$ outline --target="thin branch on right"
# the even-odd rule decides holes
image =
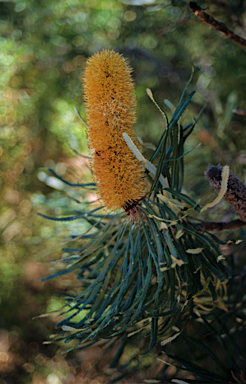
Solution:
[[[246,226],[246,222],[238,219],[228,222],[205,222],[203,221],[196,223],[197,229],[200,232],[205,231],[203,230],[210,231],[220,231],[231,230],[243,227],[244,226]],[[197,227],[199,226],[200,228]]]
[[[234,33],[235,32],[230,31],[224,23],[218,21],[204,11],[208,9],[203,9],[195,2],[190,2],[189,5],[190,11],[203,21],[203,22],[212,27],[218,31],[224,34],[225,36],[239,45],[244,48],[246,48],[246,39],[243,38]]]

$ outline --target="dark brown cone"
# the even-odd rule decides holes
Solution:
[[[241,220],[246,222],[246,186],[241,182],[239,178],[230,171],[228,182],[227,192],[225,193],[224,198],[233,208]],[[209,181],[211,186],[213,186],[216,192],[219,193],[221,186],[221,176],[223,167],[221,165],[215,166],[210,164],[210,168],[205,172],[205,178]]]

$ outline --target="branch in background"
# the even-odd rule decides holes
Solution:
[[[236,109],[235,108],[232,112],[239,115],[246,115],[246,111],[244,110]]]
[[[231,172],[230,172],[228,181],[227,190],[224,196],[224,200],[228,202],[232,207],[235,211],[235,212],[242,221],[246,222],[246,187],[240,180],[240,179]],[[205,176],[207,180],[209,180],[211,186],[213,186],[216,192],[219,193],[221,186],[221,176],[223,167],[221,165],[215,166],[210,164],[210,168],[205,172]]]
[[[196,15],[198,17],[204,22],[210,26],[214,28],[225,35],[225,36],[241,46],[241,47],[246,48],[246,40],[243,38],[237,35],[228,29],[224,23],[218,21],[211,16],[204,12],[204,10],[195,2],[190,2],[189,5],[190,11]]]
[[[200,230],[196,227],[197,230],[202,232],[203,230],[210,231],[219,231],[230,230],[246,226],[246,222],[238,219],[239,220],[236,220],[228,222],[203,222],[195,223],[202,229]]]

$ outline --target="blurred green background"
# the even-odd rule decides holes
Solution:
[[[202,107],[206,105],[202,116],[186,146],[187,150],[194,150],[186,156],[185,191],[205,204],[215,196],[203,175],[210,163],[228,165],[245,183],[246,155],[245,115],[232,113],[235,108],[246,110],[246,51],[200,21],[189,10],[188,1],[176,0],[153,1],[149,0],[20,0],[0,1],[0,99],[0,200],[0,384],[21,383],[41,384],[86,383],[99,384],[107,381],[102,375],[102,370],[107,367],[110,356],[102,360],[96,367],[92,368],[101,353],[99,346],[87,351],[61,355],[65,348],[61,345],[42,345],[55,331],[56,317],[52,316],[39,319],[33,317],[58,309],[61,304],[59,293],[73,288],[78,283],[71,275],[41,283],[42,278],[52,272],[53,265],[43,261],[56,259],[60,254],[61,244],[67,232],[66,225],[47,221],[37,215],[37,211],[59,216],[62,207],[66,207],[66,188],[48,174],[47,168],[52,168],[72,182],[88,180],[89,176],[86,161],[72,152],[67,143],[79,152],[87,153],[86,133],[83,125],[74,112],[75,106],[84,118],[81,79],[87,58],[97,51],[106,48],[117,50],[128,58],[134,72],[138,105],[138,120],[136,127],[139,136],[146,142],[157,143],[164,126],[163,118],[146,93],[146,88],[151,88],[157,102],[169,114],[169,107],[163,102],[166,98],[175,106],[194,67],[194,76],[189,89],[197,91],[183,121],[197,116]],[[201,7],[212,6],[208,12],[241,36],[245,36],[246,12],[246,2],[241,0],[214,1],[198,2]],[[153,378],[162,363],[149,356],[142,370],[126,382],[141,382],[145,379]],[[227,204],[223,204],[209,212],[210,220],[230,219],[233,215]],[[84,193],[83,198],[90,200],[93,196]],[[91,368],[90,373],[84,377],[85,372]],[[144,154],[149,157],[151,152]]]

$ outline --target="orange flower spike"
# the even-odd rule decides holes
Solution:
[[[145,192],[144,169],[143,165],[137,160],[127,145],[122,135],[124,131],[130,136],[139,149],[140,145],[134,135],[133,130],[133,125],[136,120],[136,100],[134,96],[134,84],[131,75],[132,70],[125,59],[117,52],[105,50],[95,54],[88,60],[84,78],[85,101],[88,118],[88,131],[89,145],[92,151],[92,167],[95,179],[98,183],[99,193],[104,202],[105,206],[109,209],[126,208],[131,204],[137,201],[143,197]]]

